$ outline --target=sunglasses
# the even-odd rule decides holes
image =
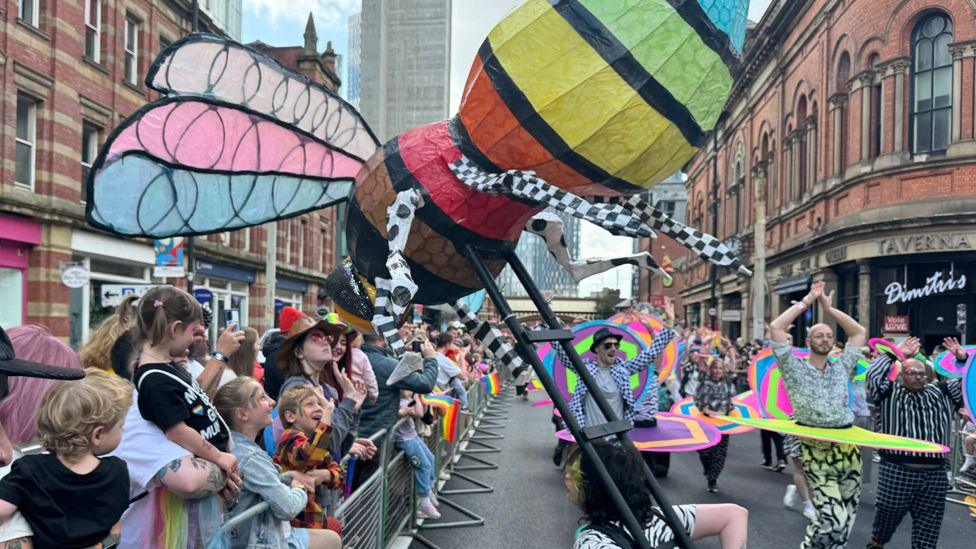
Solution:
[[[607,342],[602,345],[602,349],[607,350],[614,348],[619,348],[620,346],[619,342]]]
[[[332,345],[334,342],[334,338],[322,332],[316,331],[309,334],[307,338],[314,343],[320,345],[327,344]]]

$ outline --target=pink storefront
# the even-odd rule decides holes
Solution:
[[[41,225],[31,220],[10,215],[0,214],[0,324],[4,329],[25,324],[27,314],[27,287],[30,249],[41,242]]]

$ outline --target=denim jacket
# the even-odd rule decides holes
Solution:
[[[238,466],[243,484],[238,504],[227,515],[227,520],[262,502],[269,502],[270,509],[231,530],[232,548],[263,549],[287,549],[287,543],[283,528],[283,522],[291,520],[303,510],[308,500],[305,489],[290,487],[290,475],[281,473],[268,454],[244,434],[232,430],[231,435],[233,442],[232,452],[238,460]]]

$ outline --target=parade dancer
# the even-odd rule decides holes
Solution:
[[[945,454],[919,453],[881,449],[879,453],[881,457],[875,515],[868,549],[878,549],[887,544],[907,512],[912,516],[911,546],[915,549],[936,548],[945,509],[945,498],[949,487]],[[884,353],[872,363],[867,373],[868,396],[875,404],[881,432],[920,439],[947,445],[952,435],[952,425],[956,410],[964,408],[962,384],[960,378],[933,384],[935,377],[932,367],[914,358],[906,359],[897,383],[888,378],[893,358]],[[919,348],[919,340],[911,336],[898,346],[904,356],[915,356]]]
[[[569,407],[581,427],[603,424],[607,421],[597,405],[595,398],[589,397],[589,390],[600,390],[618,418],[633,422],[637,421],[634,395],[630,387],[630,377],[638,372],[651,368],[655,359],[659,356],[674,337],[674,332],[669,328],[662,329],[650,346],[632,359],[624,361],[617,358],[620,345],[621,336],[607,328],[603,328],[594,335],[591,351],[596,355],[597,360],[585,360],[584,364],[596,382],[596,387],[589,387],[584,383],[578,383]],[[555,345],[556,357],[566,369],[576,371],[561,345]],[[647,390],[656,395],[657,389],[656,378],[652,375],[648,382]],[[653,334],[653,327],[643,318],[638,319]]]
[[[824,428],[843,428],[853,425],[854,416],[848,405],[849,396],[848,385],[857,362],[863,355],[863,347],[866,342],[866,329],[849,316],[832,306],[833,293],[824,294],[824,282],[815,282],[807,296],[784,312],[770,324],[773,352],[794,409],[794,419],[798,424]],[[859,447],[849,444],[829,443],[808,439],[800,439],[800,446],[805,475],[817,516],[807,528],[801,548],[845,548],[856,517],[861,487],[861,455]],[[842,354],[832,363],[827,360],[835,341],[832,329],[825,324],[815,324],[808,332],[807,345],[810,350],[809,358],[798,358],[793,356],[787,330],[794,320],[815,303],[819,303],[829,317],[833,318],[849,337]]]
[[[703,379],[695,395],[695,405],[705,416],[729,414],[733,410],[732,397],[737,393],[734,380],[734,374],[722,360],[716,358],[708,361],[707,366],[708,375]],[[706,478],[709,492],[717,492],[717,480],[723,470],[728,451],[729,435],[722,435],[720,443],[704,450],[698,451]]]

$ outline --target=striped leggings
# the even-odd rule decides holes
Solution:
[[[945,499],[949,486],[945,465],[935,469],[915,469],[883,460],[880,467],[876,508],[871,537],[882,546],[890,540],[906,513],[910,513],[912,518],[911,546],[915,549],[936,549],[945,510]]]
[[[841,549],[845,547],[856,518],[861,488],[861,468],[862,464],[860,448],[853,445],[828,443],[804,439],[799,444],[804,464],[804,474],[808,484],[812,502],[817,512],[817,517],[808,526],[800,549]]]
[[[729,439],[729,435],[722,435],[720,442],[716,445],[706,449],[698,451],[703,468],[704,474],[709,482],[717,481],[724,467],[728,451]]]

